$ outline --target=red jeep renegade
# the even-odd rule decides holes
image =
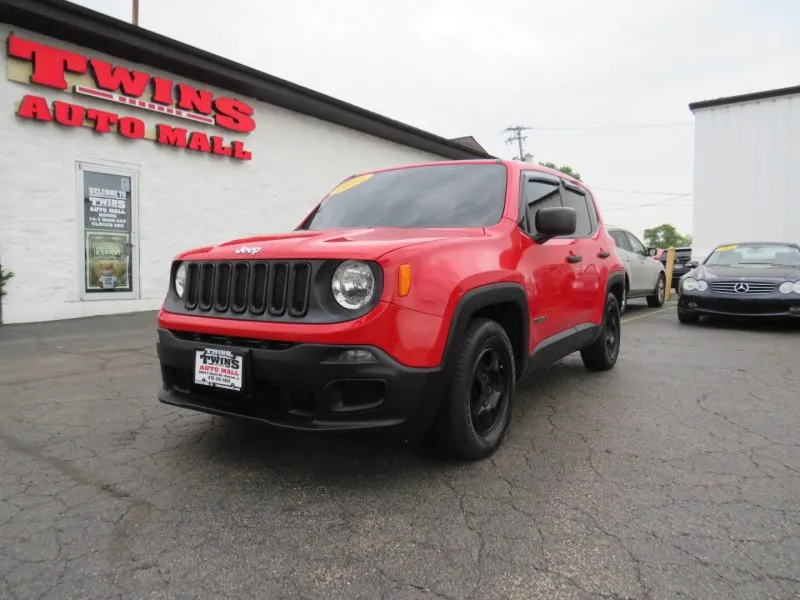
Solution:
[[[499,446],[511,419],[517,380],[578,350],[589,370],[612,369],[620,348],[620,303],[624,287],[624,269],[589,190],[582,183],[563,174],[531,164],[496,160],[427,163],[354,175],[330,192],[293,232],[247,238],[184,252],[172,264],[169,290],[158,318],[158,352],[164,381],[158,397],[164,403],[219,415],[248,418],[290,429],[324,431],[381,429],[415,441],[429,433],[450,453],[473,460],[486,457]]]

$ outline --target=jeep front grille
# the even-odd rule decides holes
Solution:
[[[217,313],[232,312],[238,314],[249,313],[256,316],[266,313],[273,316],[281,316],[287,313],[294,317],[303,317],[308,310],[311,280],[311,265],[305,262],[267,261],[238,261],[234,262],[188,262],[185,296],[185,308],[190,311],[209,312],[213,309]]]

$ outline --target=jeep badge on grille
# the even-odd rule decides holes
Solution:
[[[246,254],[255,255],[261,251],[261,248],[257,247],[250,247],[244,246],[235,250],[235,254]]]

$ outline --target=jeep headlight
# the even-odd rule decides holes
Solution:
[[[348,260],[342,263],[334,272],[331,283],[331,289],[335,300],[342,307],[351,310],[358,310],[369,304],[373,297],[375,290],[375,279],[372,269],[365,262]]]
[[[687,278],[683,280],[681,285],[683,290],[689,292],[697,290],[698,283],[696,279],[692,278]]]
[[[174,282],[174,287],[177,294],[179,298],[183,298],[185,292],[186,284],[187,270],[186,263],[181,263],[176,272]]]

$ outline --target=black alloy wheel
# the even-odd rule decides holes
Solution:
[[[499,423],[503,408],[508,401],[508,392],[509,388],[508,377],[511,370],[505,366],[499,352],[495,348],[486,347],[474,363],[472,383],[470,394],[470,409],[472,424],[478,436],[487,437]]]
[[[613,293],[608,293],[603,318],[599,334],[593,343],[579,352],[587,369],[598,371],[608,370],[614,367],[617,361],[621,344],[621,319],[619,301]]]
[[[505,436],[511,419],[517,377],[513,349],[507,333],[497,321],[477,317],[471,322],[457,351],[453,356],[453,369],[447,394],[443,399],[433,432],[441,449],[449,455],[468,460],[480,460],[490,455],[498,448]]]
[[[616,307],[609,304],[606,308],[605,322],[604,327],[604,334],[606,347],[609,360],[616,361],[617,356],[620,348],[621,328],[621,321],[618,309]]]

